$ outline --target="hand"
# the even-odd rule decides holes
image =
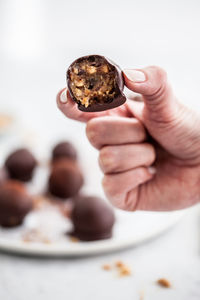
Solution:
[[[141,94],[141,101],[128,100],[124,105],[114,109],[98,113],[84,113],[78,110],[68,93],[66,99],[66,90],[62,90],[57,96],[58,106],[67,117],[87,123],[86,132],[90,143],[99,150],[99,163],[104,174],[103,187],[107,197],[116,207],[127,210],[154,210],[159,211],[181,209],[192,205],[200,201],[200,117],[178,102],[167,80],[166,72],[157,67],[149,67],[142,70],[124,70],[125,85],[132,91]]]

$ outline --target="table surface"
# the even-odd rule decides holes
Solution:
[[[80,155],[90,167],[97,167],[96,159],[97,153],[89,145],[84,134],[84,125],[66,119],[56,108],[55,95],[65,84],[65,69],[77,57],[90,53],[100,53],[111,58],[124,68],[138,68],[148,65],[159,65],[166,69],[178,97],[186,104],[200,111],[199,99],[200,41],[200,4],[198,0],[184,1],[177,0],[164,2],[157,0],[148,1],[143,0],[139,1],[127,0],[122,1],[104,0],[97,2],[90,0],[80,1],[56,1],[14,0],[0,2],[0,111],[14,113],[21,127],[30,128],[30,133],[20,138],[25,144],[33,131],[40,134],[40,139],[50,145],[55,141],[64,137],[73,140],[76,146],[83,150]],[[101,256],[75,259],[40,259],[0,253],[0,300],[26,300],[83,299],[94,300],[107,299],[124,300],[141,299],[144,292],[144,300],[200,300],[200,214],[199,209],[192,209],[172,230],[155,240],[126,251]],[[117,260],[121,260],[129,265],[132,270],[131,277],[118,278],[115,271],[102,271],[102,264],[113,263]],[[165,277],[172,282],[172,289],[161,289],[154,282],[161,277]],[[91,191],[96,189],[92,186]]]
[[[83,299],[93,299],[97,300],[108,299],[124,300],[141,299],[143,294],[145,300],[155,300],[160,299],[165,300],[200,300],[200,257],[199,253],[200,249],[200,206],[188,211],[188,213],[177,225],[162,236],[135,248],[111,254],[84,258],[77,258],[71,259],[61,258],[57,259],[47,258],[40,258],[17,256],[0,253],[0,299],[9,300],[15,300],[36,299],[40,300],[68,299],[72,300]],[[131,276],[123,277],[119,277],[115,269],[108,271],[101,269],[104,264],[112,264],[120,260],[129,266],[132,272]],[[163,277],[169,280],[173,287],[169,289],[161,288],[155,284],[156,280]]]

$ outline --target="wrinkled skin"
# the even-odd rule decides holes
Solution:
[[[141,82],[136,81],[124,74],[125,84],[132,91],[141,94],[140,98],[128,99],[124,105],[114,109],[98,113],[84,113],[78,110],[67,92],[66,103],[60,101],[61,93],[63,98],[63,90],[57,94],[57,105],[67,117],[87,123],[86,132],[90,143],[99,150],[99,164],[104,174],[103,187],[107,198],[117,207],[126,210],[146,210],[163,211],[180,209],[188,207],[200,201],[200,116],[182,105],[176,98],[168,82],[165,71],[157,67],[149,67],[140,70],[145,76],[145,80]]]

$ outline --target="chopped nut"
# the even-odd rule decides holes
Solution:
[[[162,279],[157,280],[157,284],[161,286],[162,287],[166,288],[170,288],[171,287],[171,283],[166,279],[164,278],[160,278]]]
[[[131,271],[129,267],[121,261],[118,261],[115,263],[115,267],[118,269],[120,277],[121,276],[129,276],[131,275]]]
[[[89,97],[85,97],[81,100],[81,104],[85,106],[86,107],[90,106],[89,105]]]
[[[86,88],[85,87],[85,91],[84,92],[87,97],[90,93],[90,90]]]
[[[71,242],[75,243],[79,242],[79,239],[73,236],[71,236],[70,239]]]
[[[79,97],[82,96],[82,91],[80,89],[77,88],[75,89],[76,95],[77,96]]]
[[[122,276],[130,276],[131,275],[131,271],[129,267],[128,266],[124,266],[120,268],[119,271],[119,275]]]
[[[121,268],[125,266],[123,262],[121,261],[117,261],[115,264],[115,265],[117,268]]]
[[[96,73],[96,67],[92,66],[87,66],[87,72],[90,74],[92,74]]]
[[[12,119],[10,116],[6,115],[0,114],[0,128],[3,128],[11,124],[13,120]]]
[[[102,266],[103,270],[107,270],[105,271],[111,270],[111,266],[108,264],[106,264]]]
[[[23,241],[27,243],[32,243],[37,242],[47,244],[51,244],[51,240],[48,237],[44,236],[42,232],[41,232],[37,229],[32,229],[28,231],[23,233],[22,238]]]
[[[108,73],[109,69],[108,71],[108,66],[107,65],[103,65],[101,68],[101,71],[105,73]]]
[[[79,72],[78,68],[74,67],[73,70],[74,73],[76,74],[80,73]]]
[[[139,300],[144,300],[144,291],[142,291],[140,292],[140,296]]]
[[[78,80],[75,80],[75,85],[78,87],[82,87],[84,84],[84,80],[82,79]]]

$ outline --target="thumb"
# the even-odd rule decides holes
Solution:
[[[167,80],[167,76],[165,71],[158,67],[152,67],[148,67],[141,70],[124,70],[124,78],[126,86],[133,91],[142,94],[144,102],[143,107],[139,115],[135,114],[144,124],[150,134],[164,149],[177,158],[186,160],[193,164],[199,163],[199,158],[196,157],[200,150],[200,135],[199,131],[200,125],[200,119],[197,114],[180,103],[174,95],[172,89]],[[135,101],[131,101],[129,105],[134,114],[134,109]]]
[[[176,110],[176,106],[178,106],[178,102],[177,102],[173,93],[172,89],[167,80],[167,75],[165,71],[159,67],[151,66],[140,70],[128,69],[123,71],[125,83],[128,88],[134,92],[142,94],[144,100],[145,106],[145,112],[147,119],[151,119],[151,121],[155,121],[157,124],[160,120],[161,123],[166,122],[175,114]]]

